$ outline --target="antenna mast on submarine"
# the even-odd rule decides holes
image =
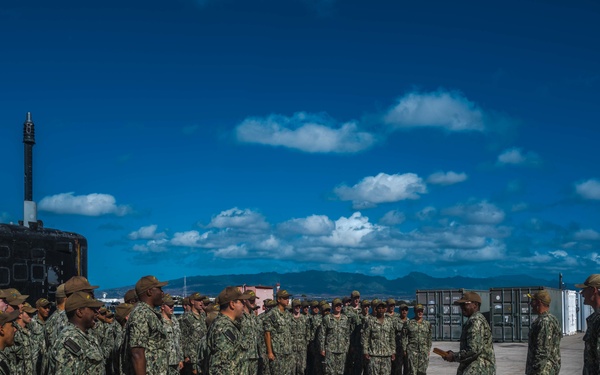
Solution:
[[[30,222],[34,225],[37,224],[37,209],[36,204],[33,200],[33,147],[35,144],[35,135],[34,124],[32,120],[31,113],[27,112],[26,120],[23,125],[24,160],[24,214],[23,225],[30,228]]]

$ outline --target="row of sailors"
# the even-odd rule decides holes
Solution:
[[[175,300],[161,291],[164,284],[152,276],[144,276],[125,296],[125,303],[116,306],[115,313],[101,307],[103,303],[94,299],[94,288],[85,278],[76,276],[60,286],[56,293],[56,312],[49,317],[51,302],[43,298],[36,301],[35,308],[26,303],[27,296],[13,289],[0,291],[0,374],[211,374],[317,375],[336,374],[414,374],[426,371],[431,343],[431,326],[423,318],[422,305],[415,306],[415,319],[408,320],[408,306],[400,304],[400,314],[394,312],[395,300],[360,301],[360,292],[353,291],[348,304],[336,297],[331,304],[326,302],[290,300],[291,296],[285,290],[277,292],[276,300],[263,300],[264,313],[258,315],[257,298],[253,291],[240,292],[237,287],[229,287],[222,291],[213,303],[201,293],[194,293],[184,300],[184,313],[176,319],[174,315]]]

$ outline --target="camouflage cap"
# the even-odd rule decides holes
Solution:
[[[124,320],[130,313],[133,309],[135,305],[127,303],[123,303],[121,304],[120,304],[115,307],[116,315],[117,320]]]
[[[370,300],[365,300],[367,299],[361,301],[361,306],[366,307],[366,306],[370,306],[371,302]]]
[[[575,287],[579,288],[583,288],[590,287],[600,288],[600,274],[592,274],[585,280],[583,284],[575,284]]]
[[[343,304],[342,300],[339,298],[335,298],[332,302],[332,306],[341,305]]]
[[[216,312],[220,311],[220,308],[218,304],[214,303],[209,303],[206,308],[206,312]]]
[[[4,312],[0,312],[0,327],[6,325],[4,324],[9,323],[15,321],[18,317],[20,312],[17,310],[15,310],[9,313]]]
[[[551,302],[551,297],[547,290],[541,290],[539,291],[538,291],[532,295],[530,294],[526,294],[529,298],[537,300],[543,303],[544,305],[549,306]]]
[[[359,297],[360,297],[360,292],[356,290],[355,290],[351,292],[351,296],[352,298]]]
[[[211,301],[209,297],[207,296],[205,296],[202,300],[202,301],[204,305],[208,305]]]
[[[37,312],[37,309],[31,306],[29,303],[25,302],[23,305],[23,306],[22,310],[29,314],[32,314]]]
[[[206,297],[198,292],[194,292],[196,293],[193,293],[188,297],[190,301],[201,301],[205,299]]]
[[[251,290],[247,290],[243,293],[248,296],[248,299],[261,299],[256,295],[255,291]]]
[[[303,300],[301,303],[301,305],[304,309],[304,307],[308,307],[309,306],[309,302],[307,300]]]
[[[135,289],[131,289],[127,291],[124,296],[124,302],[126,303],[130,303],[134,302],[138,300],[138,296]]]
[[[229,286],[222,290],[219,294],[217,298],[219,302],[219,305],[224,305],[230,302],[238,300],[245,300],[249,299],[247,295],[245,295],[240,291],[238,287]]]
[[[272,301],[274,301],[270,298],[268,298],[264,300],[263,303],[264,306],[268,306],[268,304]]]
[[[163,304],[166,305],[171,306],[175,305],[175,301],[174,300],[170,294],[165,294],[163,297]]]
[[[378,306],[380,303],[385,304],[382,301],[376,298],[371,301],[371,306],[374,307]]]
[[[51,305],[51,303],[48,299],[44,298],[39,298],[36,302],[36,307],[46,307],[50,305]]]
[[[7,293],[6,290],[2,289],[0,289],[0,299],[5,299],[7,297]]]
[[[22,295],[18,290],[13,288],[10,288],[6,290],[6,292],[8,294],[5,298],[7,303],[12,306],[16,306],[21,304],[25,302],[25,301],[29,295]]]
[[[286,291],[288,290],[279,290],[276,294],[276,298],[289,298],[293,296]]]
[[[458,305],[469,302],[477,302],[481,305],[481,298],[477,293],[473,292],[464,292],[462,298],[454,302],[454,305]]]
[[[310,301],[309,305],[311,305],[309,306],[313,308],[315,307],[319,307],[319,302],[316,300],[311,300],[313,301]]]
[[[408,310],[409,308],[407,304],[403,303],[399,305],[399,310]]]
[[[302,304],[300,300],[298,299],[293,299],[292,303],[292,307],[301,306]]]
[[[65,298],[67,297],[65,291],[65,284],[61,284],[57,287],[56,291],[55,296],[57,298]]]
[[[78,291],[69,296],[66,303],[65,308],[65,312],[70,312],[80,308],[86,308],[84,307],[95,308],[100,308],[103,304],[103,303],[95,299],[88,293],[84,291]]]
[[[152,288],[157,287],[162,287],[168,285],[168,282],[161,282],[155,277],[151,275],[141,277],[138,281],[135,286],[135,290],[138,296],[142,295],[144,293]]]
[[[273,300],[271,300],[267,303],[267,307],[276,307],[277,305],[277,301]]]
[[[326,304],[325,302],[322,306],[322,311],[324,311],[331,310],[331,306],[330,304],[326,302]]]
[[[325,300],[321,300],[320,302],[319,300],[319,305],[322,306],[328,302]]]
[[[422,304],[416,304],[414,308],[415,311],[424,311],[424,308]]]
[[[396,305],[396,303],[395,299],[391,298],[389,298],[388,300],[387,298],[386,304],[389,305]]]
[[[74,293],[80,291],[91,291],[98,288],[100,286],[92,286],[86,278],[82,276],[72,276],[65,284],[65,295],[69,296]]]

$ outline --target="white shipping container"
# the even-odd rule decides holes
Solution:
[[[592,306],[584,305],[584,300],[583,296],[579,293],[577,293],[577,306],[578,318],[577,327],[579,332],[585,332],[587,329],[587,325],[586,318],[591,315],[593,311],[591,307]]]
[[[563,290],[563,320],[562,325],[563,329],[563,335],[573,335],[577,333],[578,323],[578,292],[571,290]]]

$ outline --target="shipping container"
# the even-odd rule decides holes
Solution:
[[[539,287],[526,287],[490,288],[490,299],[491,303],[490,308],[492,335],[494,342],[527,342],[530,328],[532,323],[537,319],[537,315],[532,312],[528,295],[545,288],[549,293],[552,301],[550,305],[550,313],[556,317],[559,322],[563,322],[563,290],[538,286]]]
[[[580,332],[585,332],[587,329],[587,323],[586,319],[593,313],[592,307],[588,305],[584,305],[584,300],[583,296],[579,293],[577,293],[577,317],[578,315],[577,324],[577,330]]]
[[[462,332],[463,318],[460,307],[453,303],[461,298],[464,292],[471,291],[478,293],[482,299],[481,311],[489,321],[490,292],[488,291],[457,289],[451,290],[416,290],[416,303],[424,306],[424,318],[430,322],[432,327],[432,337],[434,341],[459,341]]]

